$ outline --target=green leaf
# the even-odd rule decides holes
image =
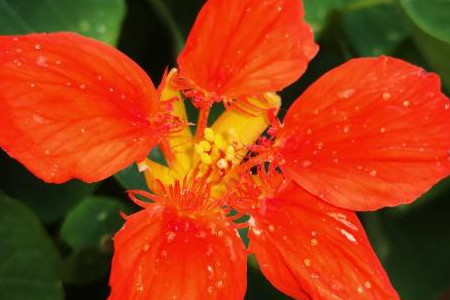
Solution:
[[[7,156],[3,151],[0,151],[0,164],[2,167],[2,172],[0,172],[0,187],[6,194],[27,204],[42,221],[46,223],[51,223],[56,221],[63,217],[66,213],[82,199],[94,192],[97,185],[95,184],[88,185],[78,181],[71,181],[65,184],[58,185],[54,184],[47,184],[35,177],[21,165]]]
[[[112,238],[118,229],[122,226],[123,222],[120,213],[125,207],[117,199],[106,197],[101,197],[97,196],[84,199],[68,214],[61,228],[61,237],[75,250],[79,250],[87,248],[99,249],[105,252],[112,252]]]
[[[392,4],[386,4],[380,3],[380,5],[366,6],[361,8],[349,9],[344,16],[344,29],[351,45],[356,51],[359,56],[377,56],[383,54],[391,54],[408,35],[404,27],[405,22],[404,17],[398,7]]]
[[[322,30],[328,22],[328,18],[332,12],[342,7],[352,0],[304,0],[305,16],[307,22],[311,25],[316,36],[320,36]]]
[[[38,220],[28,208],[19,202],[8,198],[0,192],[0,299],[15,300],[50,300],[63,299],[64,295],[61,281],[59,277],[60,265],[61,261],[58,253],[51,240],[40,224]]]
[[[423,55],[427,62],[432,68],[435,71],[439,74],[442,80],[442,84],[447,91],[450,91],[450,61],[449,57],[450,49],[450,43],[445,42],[425,33],[419,29],[416,29],[413,33],[413,38],[419,50]]]
[[[73,253],[64,260],[62,271],[63,272],[62,276],[65,283],[84,285],[105,277],[107,277],[110,269],[111,259],[111,254],[101,252],[97,249],[88,249],[90,248],[77,251]]]
[[[125,4],[123,0],[35,0],[31,1],[27,0],[0,0],[0,32],[3,34],[23,34],[35,32],[73,31],[105,42],[111,44],[115,44],[118,38],[123,17],[125,13]]]
[[[450,239],[448,212],[450,208],[448,200],[450,193],[450,189],[447,189],[447,193],[439,198],[418,210],[413,211],[406,215],[400,216],[395,216],[387,209],[383,211],[363,214],[363,220],[372,245],[379,256],[389,275],[394,286],[399,293],[402,299],[415,300],[435,300],[442,299],[443,293],[450,288]]]
[[[409,18],[426,34],[434,38],[450,44],[450,0],[399,0],[399,1]]]
[[[427,62],[442,78],[443,84],[447,91],[450,91],[450,61],[447,54],[450,53],[450,19],[449,15],[450,9],[450,0],[437,0],[433,1],[425,0],[398,0],[403,8],[405,13],[409,18],[412,24],[412,34],[415,42],[419,50],[423,55]]]

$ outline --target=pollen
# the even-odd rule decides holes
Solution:
[[[212,158],[209,154],[205,153],[201,153],[200,156],[200,158],[203,164],[207,165],[211,165],[212,163]]]
[[[204,136],[205,140],[210,142],[214,142],[215,133],[214,132],[212,128],[205,128],[204,132]]]
[[[235,150],[233,146],[229,145],[229,147],[228,145],[225,152],[225,156],[226,160],[231,161],[234,159],[235,155]]]
[[[220,159],[219,159],[217,163],[217,167],[222,170],[227,168],[228,165],[227,160],[226,160],[222,158]]]
[[[204,140],[203,140],[196,144],[195,147],[195,152],[200,155],[205,152],[209,152],[211,149],[211,145],[208,141]]]
[[[214,138],[214,145],[220,149],[221,149],[221,150],[226,148],[226,144],[227,144],[224,138],[220,135],[215,135]]]

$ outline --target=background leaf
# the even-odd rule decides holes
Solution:
[[[403,299],[408,300],[437,300],[446,298],[441,298],[446,290],[450,289],[450,237],[450,222],[448,216],[450,205],[448,201],[436,201],[406,214],[397,214],[389,209],[377,212],[363,214],[367,232],[374,248],[382,261],[390,277],[393,284]],[[442,199],[449,199],[450,193],[447,188],[447,192]]]
[[[10,199],[0,193],[0,299],[15,300],[52,300],[63,299],[63,291],[61,279],[59,278],[60,268],[60,257],[55,247],[38,220],[28,208],[19,202]]]
[[[357,54],[361,56],[377,56],[383,54],[391,54],[408,35],[404,27],[405,19],[398,7],[392,3],[379,3],[378,5],[358,7],[358,6],[351,7],[344,11],[344,30],[349,39],[350,45],[355,49]]]
[[[96,196],[87,198],[80,202],[67,216],[63,223],[61,230],[61,237],[66,242],[75,250],[79,250],[87,248],[98,248],[108,252],[112,252],[112,238],[115,233],[122,225],[124,221],[119,212],[124,211],[124,206],[119,200],[109,197]]]
[[[305,16],[306,20],[311,26],[316,36],[319,37],[322,30],[327,23],[330,16],[332,12],[343,7],[347,3],[349,3],[353,0],[323,0],[319,1],[315,0],[304,0],[303,2],[305,10]]]
[[[59,185],[53,184],[47,184],[37,178],[29,172],[21,165],[7,156],[4,152],[0,150],[0,163],[2,171],[0,174],[0,187],[6,194],[27,204],[42,221],[46,223],[52,223],[60,219],[74,206],[82,199],[94,192],[97,186],[96,184],[87,184],[77,181],[71,181],[67,183]]]
[[[421,29],[427,34],[435,38],[444,42],[450,43],[450,19],[449,15],[450,9],[450,0],[399,0],[399,1],[409,18]]]
[[[430,66],[441,76],[445,89],[450,92],[450,61],[449,57],[450,49],[450,0],[439,0],[435,1],[419,0],[398,0],[411,22],[411,30],[412,36],[417,46]]]
[[[115,44],[119,35],[121,23],[125,13],[125,4],[123,0],[35,0],[31,1],[27,0],[0,0],[0,27],[2,34],[24,34],[34,32],[72,31],[94,38],[98,39],[110,44]]]

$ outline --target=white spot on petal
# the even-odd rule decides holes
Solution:
[[[342,99],[345,99],[351,97],[353,94],[354,96],[355,90],[353,89],[348,89],[346,90],[341,91],[338,93],[338,97]]]
[[[344,229],[340,229],[341,234],[343,234],[350,242],[355,243],[357,242],[356,239],[353,234],[350,233]]]

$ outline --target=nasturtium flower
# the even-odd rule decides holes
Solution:
[[[373,251],[355,212],[409,203],[450,173],[450,102],[441,92],[438,77],[406,62],[388,57],[354,59],[325,74],[292,104],[282,123],[275,118],[282,101],[275,93],[299,78],[318,49],[309,26],[304,22],[301,2],[292,0],[208,0],[201,11],[178,61],[179,67],[168,72],[157,90],[144,72],[120,52],[93,40],[69,33],[0,36],[0,146],[37,176],[48,182],[60,183],[75,178],[90,182],[102,180],[136,161],[151,191],[129,191],[130,198],[143,209],[126,217],[126,223],[114,238],[115,249],[110,280],[112,299],[243,299],[246,288],[246,260],[249,253],[255,254],[262,272],[276,288],[297,299],[400,299]],[[200,111],[195,136],[191,133],[184,105],[185,98],[191,100]],[[228,109],[211,125],[206,121],[213,102],[223,102]],[[155,145],[161,147],[167,166],[145,158]],[[249,246],[245,248],[237,230],[248,226]]]

